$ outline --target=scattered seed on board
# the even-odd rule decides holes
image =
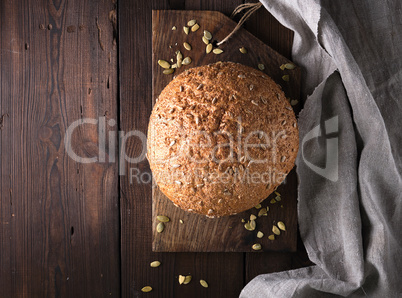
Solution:
[[[262,246],[261,248],[261,244],[257,243],[253,245],[252,248],[254,250],[261,250]]]
[[[163,222],[168,222],[170,221],[169,217],[162,215],[158,215],[157,218],[158,221]]]
[[[151,292],[152,291],[152,287],[148,286],[146,286],[142,288],[141,291],[144,292]]]
[[[184,60],[182,62],[182,64],[187,65],[191,63],[192,61],[190,57],[188,57],[184,58]]]
[[[258,64],[258,66],[259,70],[263,71],[265,68],[264,64]]]
[[[239,47],[239,51],[243,54],[246,54],[247,53],[247,49],[245,47],[241,47],[240,49]]]
[[[287,69],[292,70],[295,68],[295,65],[291,63],[287,63],[287,65],[286,63],[284,67]]]
[[[184,223],[182,219],[179,220],[180,224],[183,224]]]
[[[185,49],[190,51],[192,48],[190,44],[186,42],[184,42],[183,45]]]
[[[206,47],[206,53],[209,54],[212,50],[213,47],[212,44],[208,44]]]
[[[205,30],[204,31],[204,37],[209,40],[213,39],[212,38],[212,35],[209,31]]]
[[[297,105],[298,104],[298,100],[291,100],[290,104],[293,106]]]
[[[265,235],[260,231],[258,231],[257,236],[257,238],[261,238]]]
[[[217,48],[213,50],[213,53],[218,55],[219,54],[223,53],[223,50],[222,50],[218,48]]]
[[[202,285],[204,288],[208,288],[208,283],[204,280],[200,280],[201,287]]]
[[[164,60],[158,60],[158,64],[163,68],[168,69],[171,67],[169,62],[168,62]]]
[[[285,64],[282,64],[280,67],[281,70],[285,70]]]
[[[271,205],[272,204],[275,204],[277,202],[274,198],[270,200]]]
[[[275,191],[274,190],[274,194],[277,196],[281,196],[281,194],[279,192]]]
[[[282,78],[282,80],[287,81],[289,81],[289,75],[283,75]]]
[[[281,201],[281,197],[280,196],[276,196],[275,199],[277,202]]]
[[[252,231],[255,230],[251,228],[250,223],[251,222],[247,222],[247,224],[246,222],[244,226],[246,230]]]
[[[150,263],[150,266],[155,268],[160,266],[162,264],[158,261],[154,261]]]
[[[178,280],[180,285],[184,283],[185,280],[185,276],[181,275],[179,275]]]
[[[259,209],[262,207],[261,204],[257,204],[254,208]],[[245,157],[244,155],[243,157]]]
[[[204,36],[203,35],[202,40],[207,46],[209,43],[210,43],[208,39]]]
[[[191,31],[194,32],[196,31],[201,27],[197,24],[196,24],[191,27]]]
[[[171,69],[165,69],[163,70],[163,74],[167,74],[165,75],[171,74],[175,71],[174,68],[169,68]]]
[[[258,218],[253,214],[250,215],[250,220],[254,220]]]
[[[275,236],[276,235],[272,234],[268,236],[268,239],[272,241],[275,240]]]
[[[261,209],[260,210],[258,214],[258,217],[265,216],[267,216],[267,209],[263,208]]]
[[[273,225],[272,230],[272,232],[276,235],[280,235],[280,231],[277,226]]]
[[[193,20],[188,21],[187,26],[191,27],[195,25],[196,24],[196,20],[195,19],[191,19]]]
[[[281,221],[280,220],[277,224],[279,228],[280,229],[284,231],[286,231],[286,227],[284,223]]]
[[[162,233],[164,229],[165,226],[163,222],[159,222],[161,223],[158,223],[157,227],[157,231],[158,233]]]
[[[250,226],[252,230],[255,230],[256,226],[256,224],[255,220],[251,220],[250,222]]]
[[[172,28],[173,31],[177,29],[176,25],[175,27],[174,25]]]
[[[184,25],[183,30],[185,33],[185,34],[189,34],[189,27],[185,26]]]
[[[183,284],[187,284],[190,283],[190,282],[192,278],[191,274],[190,276],[189,274],[187,277],[186,275],[184,282],[183,280]]]

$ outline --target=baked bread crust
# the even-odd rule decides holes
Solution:
[[[262,72],[244,65],[230,62],[219,62],[214,64],[207,65],[190,69],[179,75],[166,86],[159,96],[151,114],[148,130],[147,155],[153,175],[161,191],[177,206],[188,211],[206,215],[210,217],[231,215],[252,208],[265,199],[285,178],[294,165],[299,143],[297,123],[295,115],[280,86]]]

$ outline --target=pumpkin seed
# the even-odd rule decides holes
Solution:
[[[150,263],[150,266],[156,268],[154,267],[159,267],[161,263],[158,261],[154,261]]]
[[[207,46],[209,43],[210,43],[208,39],[204,36],[203,35],[202,40]]]
[[[276,235],[272,234],[268,236],[268,239],[273,241],[274,239],[275,241],[275,236]]]
[[[290,103],[293,107],[294,106],[298,104],[298,100],[291,100]]]
[[[175,27],[174,25],[171,30],[173,30],[173,31],[177,29],[176,25]]]
[[[250,220],[255,220],[257,217],[253,214],[250,215]]]
[[[247,49],[245,47],[241,47],[240,49],[239,47],[239,51],[243,54],[246,54],[247,53]]]
[[[277,226],[273,225],[272,230],[272,232],[276,235],[280,235],[280,231]]]
[[[190,276],[189,274],[187,277],[186,275],[184,282],[183,280],[183,284],[187,284],[190,283],[190,282],[192,278],[191,274]]]
[[[201,27],[197,24],[196,24],[191,27],[191,31],[194,32],[196,31]]]
[[[185,26],[184,25],[183,29],[185,33],[185,34],[189,34],[189,27]]]
[[[283,75],[282,78],[284,81],[289,81],[289,75]]]
[[[184,42],[183,45],[185,49],[190,51],[192,48],[190,44],[186,42]]]
[[[185,276],[181,275],[180,274],[178,278],[179,284],[183,284],[185,280]]]
[[[292,70],[295,68],[295,65],[291,63],[287,63],[287,65],[286,63],[284,67],[287,69]]]
[[[168,75],[166,74],[172,74],[174,71],[174,69],[172,68],[168,69],[164,69],[163,71],[163,75],[164,74]]]
[[[192,61],[190,57],[186,57],[186,59],[185,57],[182,63],[185,65],[187,65],[191,63]]]
[[[281,194],[279,192],[275,191],[273,192],[277,195],[275,196],[281,196]]]
[[[158,215],[157,218],[158,221],[163,222],[168,222],[170,221],[169,217],[162,215]]]
[[[252,248],[254,250],[261,250],[262,246],[261,248],[261,244],[257,243],[253,245]]]
[[[263,208],[259,211],[258,216],[258,217],[265,216],[267,216],[267,210],[264,208]]]
[[[200,283],[203,287],[208,288],[208,283],[204,280],[200,280]]]
[[[213,39],[212,38],[212,35],[209,31],[205,30],[204,31],[204,37],[209,40]]]
[[[265,68],[264,64],[258,64],[258,66],[259,70],[263,71]]]
[[[270,200],[271,205],[272,204],[275,204],[276,202],[276,200],[274,198]]]
[[[164,223],[163,222],[159,222],[161,223],[158,223],[157,227],[157,231],[158,233],[162,233],[165,227]]]
[[[223,50],[222,50],[218,48],[217,48],[213,50],[213,53],[218,55],[219,54],[223,53]]]
[[[282,64],[280,67],[281,70],[285,70],[285,64]]]
[[[255,230],[256,226],[256,224],[255,220],[251,220],[250,223],[250,228],[253,230]]]
[[[255,229],[252,229],[249,220],[244,226],[246,230],[252,231]]]
[[[241,222],[244,223],[246,221],[243,219],[241,219]]]
[[[158,64],[163,68],[168,69],[171,67],[169,62],[168,62],[164,60],[158,60]]]
[[[148,286],[146,286],[142,288],[141,291],[144,292],[148,292],[152,291],[152,287]]]
[[[206,47],[206,53],[209,54],[212,50],[213,47],[212,44],[208,44]]]
[[[258,231],[257,236],[257,238],[261,238],[265,235],[260,231]]]
[[[277,224],[279,228],[280,229],[284,231],[286,231],[286,227],[284,223],[281,221],[280,220]]]
[[[256,209],[260,209],[262,207],[261,204],[257,204],[255,207]],[[245,157],[244,155],[242,158]]]
[[[193,20],[188,21],[187,26],[191,27],[195,25],[196,24],[196,20],[195,19],[191,19]]]
[[[280,196],[276,196],[275,199],[277,202],[281,201],[281,197]]]

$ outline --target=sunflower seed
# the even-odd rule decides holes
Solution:
[[[285,70],[285,64],[282,64],[280,67],[281,70]]]
[[[195,25],[196,24],[196,20],[195,19],[191,19],[193,20],[188,21],[187,26],[191,27]]]
[[[280,235],[280,231],[277,226],[273,225],[272,230],[272,232],[276,235]]]
[[[298,100],[291,100],[290,103],[293,107],[294,106],[298,104]]]
[[[261,238],[265,235],[260,231],[258,231],[257,236],[257,238]]]
[[[196,89],[199,90],[202,88],[203,88],[204,85],[201,83],[201,85],[200,83]]]
[[[154,261],[150,263],[150,266],[156,268],[154,267],[159,267],[161,263],[158,261]]]
[[[275,240],[275,236],[276,235],[272,234],[268,236],[268,239],[272,241]]]
[[[280,123],[283,125],[287,124],[286,123],[286,120],[284,120]]]
[[[182,59],[178,59],[177,62],[177,68],[180,68],[182,65]]]
[[[213,39],[212,38],[212,35],[209,31],[205,30],[204,31],[204,37],[209,40]]]
[[[265,68],[264,64],[260,64],[262,63],[258,64],[258,66],[259,70],[263,71]]]
[[[206,45],[207,45],[211,42],[204,36],[203,35],[202,40]]]
[[[184,223],[182,219],[179,220],[179,221],[182,225]]]
[[[168,69],[164,69],[163,71],[163,74],[172,74],[174,71],[174,69],[172,68]]]
[[[184,42],[183,45],[185,49],[190,51],[192,48],[190,44],[186,42]]]
[[[282,156],[281,158],[281,162],[284,162],[286,160],[286,156]]]
[[[158,221],[163,222],[168,222],[170,221],[169,217],[162,215],[158,215],[157,218]]]
[[[212,100],[212,104],[215,104],[217,102],[217,98],[215,96]]]
[[[284,67],[287,69],[292,70],[295,68],[295,65],[291,63],[287,63],[287,65],[286,63]]]
[[[208,288],[208,283],[204,280],[200,280],[200,283],[203,287]]]
[[[178,60],[183,58],[183,56],[181,52],[179,51],[177,51],[176,54],[176,59]]]
[[[179,89],[181,93],[182,92],[184,91],[184,87],[182,86],[181,85]]]
[[[174,139],[169,145],[170,147],[174,145],[176,142]]]
[[[259,106],[257,102],[255,100],[251,100],[251,103],[257,106]]]
[[[283,75],[282,78],[284,81],[289,81],[289,75]]]
[[[285,224],[281,221],[280,220],[277,224],[279,228],[280,229],[284,231],[286,231],[286,229]]]
[[[171,67],[169,62],[168,62],[164,60],[158,60],[158,64],[163,68],[168,69]]]
[[[262,246],[261,248],[261,244],[257,243],[253,245],[252,248],[254,250],[261,250]]]
[[[197,24],[196,24],[191,27],[191,31],[194,32],[196,31],[201,27]]]
[[[177,180],[174,182],[179,185],[182,185],[182,182]]]
[[[146,286],[142,288],[141,291],[144,292],[148,292],[152,291],[152,287],[148,286]]]
[[[206,54],[209,54],[212,50],[213,47],[212,44],[208,44],[206,47]]]
[[[241,47],[240,49],[239,47],[239,51],[243,54],[246,54],[247,53],[247,49],[245,47]]]
[[[178,280],[180,285],[184,283],[185,280],[185,276],[181,275],[179,275]]]
[[[158,233],[162,233],[165,227],[164,223],[163,222],[159,222],[157,226],[157,231]]]
[[[176,25],[175,27],[174,25],[171,30],[173,30],[173,31],[177,29]]]
[[[184,25],[183,29],[185,33],[185,34],[189,34],[189,27],[185,26]]]
[[[213,53],[218,55],[219,54],[223,53],[223,50],[222,50],[218,48],[217,48],[213,50]]]
[[[191,274],[190,276],[189,274],[187,277],[186,275],[184,282],[183,280],[183,284],[187,284],[190,283],[190,282],[192,278]]]
[[[185,65],[187,65],[191,63],[192,61],[190,57],[186,57],[186,59],[185,57],[182,63]]]

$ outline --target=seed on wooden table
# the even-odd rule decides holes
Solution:
[[[253,245],[252,248],[254,250],[261,250],[262,246],[261,248],[261,244],[257,243]]]
[[[150,266],[155,268],[160,266],[161,263],[158,261],[154,261],[150,263]]]
[[[282,78],[284,81],[289,81],[289,75],[283,75]]]
[[[177,63],[175,63],[171,65],[172,70],[173,69],[177,68]]]
[[[222,50],[218,48],[217,48],[213,50],[213,53],[218,55],[219,54],[223,53],[223,50]]]
[[[182,219],[179,220],[179,221],[182,225],[184,223]]]
[[[192,48],[190,44],[186,42],[184,42],[183,45],[185,49],[190,51]]]
[[[183,284],[187,284],[190,283],[190,282],[192,278],[191,274],[190,276],[189,274],[187,277],[186,275],[184,282],[183,280]]]
[[[170,63],[164,60],[158,60],[158,64],[163,68],[168,69],[170,68]]]
[[[209,54],[212,50],[213,47],[212,44],[208,44],[206,47],[206,53]]]
[[[285,70],[285,64],[282,64],[280,67],[281,70]]]
[[[264,208],[263,208],[259,211],[258,216],[258,217],[265,216],[267,216],[267,210]]]
[[[162,233],[165,227],[164,223],[163,222],[159,222],[161,223],[158,223],[157,227],[157,231],[158,233]]]
[[[252,230],[255,230],[256,226],[256,224],[255,220],[251,220],[250,222],[250,226]]]
[[[185,65],[187,65],[191,63],[192,61],[190,57],[186,57],[186,59],[185,57],[182,63]]]
[[[200,280],[200,283],[203,287],[208,288],[208,283],[204,280]]]
[[[212,35],[209,31],[205,30],[204,31],[204,37],[208,39],[209,40],[213,39],[212,38]]]
[[[275,235],[272,234],[268,236],[268,239],[273,241],[274,239],[275,241]]]
[[[183,30],[185,33],[185,34],[189,34],[189,29],[190,31],[189,27],[185,26],[184,25]]]
[[[171,30],[173,30],[173,31],[177,29],[176,25],[175,27],[174,25]]]
[[[164,74],[168,75],[166,74],[172,74],[174,71],[174,69],[172,68],[168,69],[164,69],[163,71],[163,75]]]
[[[286,227],[284,223],[281,221],[280,220],[277,224],[279,228],[280,229],[284,231],[286,231]]]
[[[287,65],[286,63],[284,67],[287,69],[292,70],[295,68],[295,65],[291,63],[287,63]]]
[[[185,280],[185,276],[181,275],[180,274],[178,278],[179,284],[183,284]]]
[[[158,215],[157,218],[158,221],[163,222],[168,222],[170,221],[169,217],[162,215]]]
[[[191,19],[193,20],[188,21],[187,26],[191,27],[195,25],[196,24],[196,20],[195,19]]]
[[[250,215],[250,220],[255,220],[257,217],[253,214]]]
[[[264,64],[258,64],[258,67],[262,72],[265,68]]]
[[[272,204],[275,204],[277,202],[274,198],[270,200],[271,205]]]
[[[257,204],[255,207],[256,209],[260,209],[262,207],[261,204]],[[244,155],[243,157],[245,157]]]
[[[272,230],[272,232],[276,235],[280,235],[280,231],[277,226],[273,225]]]
[[[281,201],[281,197],[280,196],[276,196],[275,199],[277,202]]]
[[[146,286],[142,288],[141,291],[144,292],[148,292],[152,291],[152,287],[148,286]]]
[[[260,231],[258,231],[257,236],[257,238],[261,238],[265,235]]]
[[[274,194],[277,196],[281,196],[281,194],[279,192],[275,191],[274,190]]]
[[[251,222],[247,222],[247,224],[246,222],[244,226],[245,228],[245,229],[250,231],[255,230],[251,228],[250,223]]]
[[[246,54],[247,53],[247,49],[245,47],[241,47],[240,49],[239,47],[239,51],[243,54]]]
[[[201,27],[197,24],[196,24],[191,27],[191,31],[194,32],[196,31]]]
[[[298,104],[298,100],[291,100],[290,104],[293,106],[297,105]]]
[[[203,35],[202,40],[207,46],[209,43],[210,43],[208,39],[204,36]]]

